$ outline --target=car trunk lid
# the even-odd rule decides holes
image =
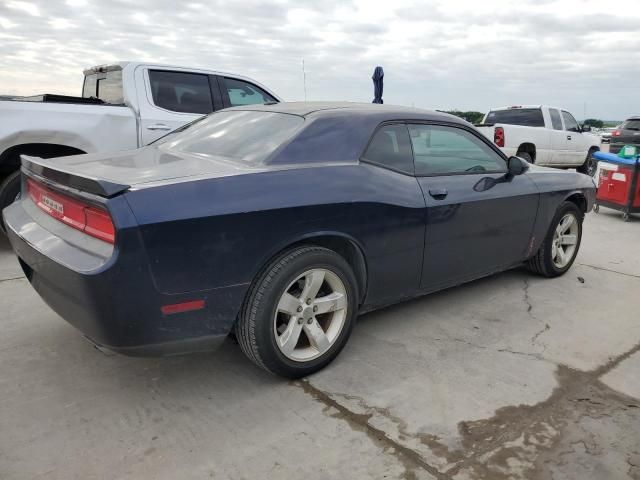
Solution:
[[[226,176],[245,172],[254,169],[232,162],[223,160],[217,157],[191,154],[182,152],[178,155],[154,145],[135,150],[116,153],[106,156],[102,154],[92,154],[46,159],[22,156],[24,168],[59,184],[104,197],[109,198],[117,195],[131,188],[147,184],[171,183],[182,179],[205,176],[209,177]]]

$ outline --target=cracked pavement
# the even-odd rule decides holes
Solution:
[[[618,214],[602,207],[599,215],[587,215],[582,249],[574,266],[565,277],[548,281],[519,269],[362,316],[347,347],[329,368],[301,381],[289,382],[266,374],[249,363],[230,340],[216,353],[159,359],[138,359],[100,353],[44,305],[26,282],[4,239],[0,239],[0,305],[3,333],[0,337],[0,479],[224,479],[279,478],[497,479],[640,479],[640,254],[640,217],[623,224]]]

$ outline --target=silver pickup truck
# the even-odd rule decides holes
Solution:
[[[0,211],[15,200],[20,190],[19,166],[21,154],[47,158],[87,153],[105,152],[134,149],[147,144],[171,131],[208,113],[228,107],[251,104],[261,104],[280,101],[279,97],[264,86],[248,78],[237,75],[206,70],[135,62],[120,62],[114,64],[99,66],[85,70],[81,97],[54,95],[40,95],[32,97],[0,97],[0,162]]]

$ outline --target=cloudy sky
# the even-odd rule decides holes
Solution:
[[[306,62],[307,99],[369,101],[372,97],[371,73],[377,64],[385,67],[385,102],[419,107],[486,111],[492,106],[546,103],[568,108],[580,119],[586,107],[586,116],[615,120],[640,112],[640,0],[420,0],[286,0],[272,1],[250,0],[181,0],[0,0],[0,93],[18,94],[53,93],[80,94],[83,67],[120,60],[143,60],[241,73],[264,83],[287,100],[303,100],[302,59]]]

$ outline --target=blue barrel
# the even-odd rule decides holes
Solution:
[[[635,166],[639,159],[640,159],[640,155],[634,158],[623,158],[615,154],[598,151],[593,154],[594,158],[600,161],[603,161],[611,163]]]

